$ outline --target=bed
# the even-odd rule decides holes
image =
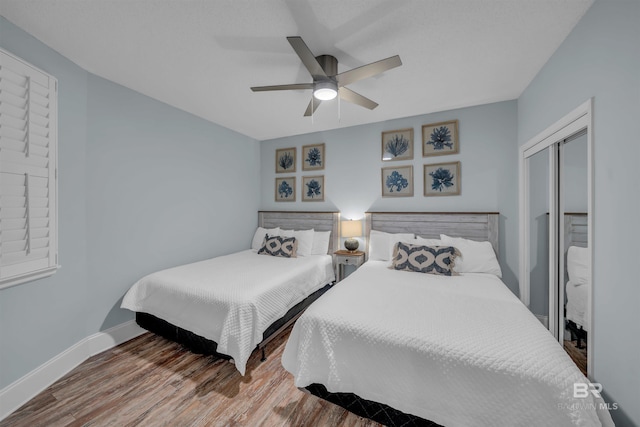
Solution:
[[[576,340],[578,349],[585,348],[590,323],[589,312],[590,267],[588,246],[587,213],[565,213],[564,236],[566,274],[565,279],[565,311],[566,327],[570,331],[572,340]]]
[[[610,416],[592,395],[579,399],[573,398],[573,384],[588,382],[554,338],[498,277],[502,273],[494,268],[497,260],[483,273],[466,272],[450,277],[389,269],[390,261],[379,260],[381,251],[372,247],[374,232],[411,233],[426,239],[461,238],[472,248],[478,240],[498,253],[498,214],[367,213],[368,261],[312,305],[296,323],[287,342],[282,358],[283,367],[292,374],[296,386],[357,413],[386,425],[465,426],[529,426],[598,425],[610,423]]]
[[[126,294],[121,307],[136,312],[136,321],[143,328],[184,345],[194,352],[214,355],[232,359],[238,371],[245,376],[247,359],[255,349],[260,349],[265,360],[265,348],[269,341],[296,320],[305,309],[331,287],[335,280],[331,254],[338,243],[339,212],[284,212],[262,211],[258,213],[258,228],[254,236],[251,249],[161,271],[145,276],[133,285]],[[260,255],[265,234],[282,236],[279,241],[295,242],[298,257],[290,258]]]

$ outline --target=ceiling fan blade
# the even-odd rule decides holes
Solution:
[[[314,54],[310,50],[301,37],[287,37],[287,39],[298,56],[309,72],[313,76],[314,80],[318,77],[327,77],[325,72],[320,65],[316,59]]]
[[[305,117],[311,116],[315,111],[318,107],[322,101],[314,98],[312,96],[312,98],[304,114]]]
[[[340,87],[347,85],[366,78],[374,76],[388,70],[402,65],[401,58],[397,55],[382,60],[359,67],[336,75],[337,82]]]
[[[251,90],[255,92],[266,91],[289,90],[298,90],[313,89],[313,83],[306,83],[302,84],[297,84],[277,85],[267,86],[251,87]]]
[[[345,87],[341,87],[339,90],[339,94],[340,98],[344,100],[361,106],[371,110],[375,109],[379,104]]]

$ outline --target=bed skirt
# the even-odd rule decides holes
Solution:
[[[136,312],[136,323],[141,327],[149,331],[182,345],[191,351],[198,354],[212,355],[229,360],[231,356],[216,352],[218,344],[214,341],[203,337],[192,332],[179,327],[148,313]],[[290,309],[283,317],[275,321],[267,328],[263,334],[263,340],[257,347],[263,349],[263,360],[264,358],[264,348],[268,342],[297,319],[304,311],[307,307],[334,285],[328,284],[313,293]]]
[[[309,392],[314,395],[339,406],[355,414],[372,420],[390,427],[443,427],[433,422],[410,414],[407,414],[384,404],[364,399],[352,393],[333,393],[328,391],[325,386],[315,383],[304,388]]]

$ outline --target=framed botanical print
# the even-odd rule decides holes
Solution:
[[[291,148],[277,149],[275,158],[276,164],[276,173],[289,173],[296,172],[296,146]]]
[[[306,145],[302,147],[302,171],[323,170],[325,167],[325,143],[320,144]]]
[[[457,162],[443,163],[424,165],[424,196],[448,196],[461,194],[461,162]]]
[[[295,175],[290,177],[275,178],[275,202],[296,202],[296,179]]]
[[[452,121],[435,123],[422,126],[422,141],[423,157],[443,155],[454,154],[459,153],[458,128],[458,119]]]
[[[413,128],[408,129],[403,129],[399,130],[382,132],[382,161],[403,160],[409,160],[414,158]]]
[[[311,201],[324,201],[325,189],[324,180],[324,176],[312,176],[306,177],[302,177],[302,202]]]
[[[388,167],[382,169],[382,197],[410,197],[414,195],[413,184],[413,166],[409,165],[408,166]]]

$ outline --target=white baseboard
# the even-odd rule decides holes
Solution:
[[[5,418],[70,371],[92,356],[101,352],[107,350],[142,334],[146,331],[141,328],[133,320],[92,335],[82,340],[0,391],[0,421]]]
[[[146,332],[146,330],[137,325],[134,320],[131,320],[101,332],[92,335],[87,338],[86,339],[89,345],[89,355],[92,356],[114,347],[138,336]]]
[[[538,315],[536,313],[535,317],[548,329],[548,316]]]
[[[64,375],[83,362],[89,357],[86,348],[86,340],[83,340],[51,359],[21,378],[4,388],[0,393],[0,420],[3,419]]]

